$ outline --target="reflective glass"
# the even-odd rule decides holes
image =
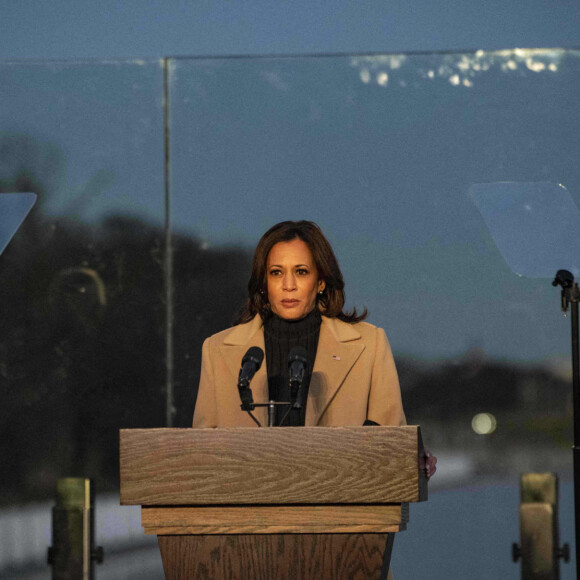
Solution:
[[[163,169],[163,69],[159,62],[0,64],[0,192],[35,192],[39,200],[0,258],[0,390],[0,456],[3,467],[2,503],[54,497],[57,477],[80,475],[95,478],[99,493],[118,489],[118,429],[124,426],[162,426],[164,422],[165,308],[163,302],[164,189]]]
[[[489,457],[484,469],[495,472],[504,468],[505,441],[529,438],[525,421],[538,419],[533,436],[548,447],[557,442],[568,468],[569,404],[569,328],[560,315],[560,297],[549,281],[518,278],[505,263],[468,191],[474,184],[506,182],[549,182],[563,184],[576,204],[580,187],[580,169],[576,162],[580,124],[576,101],[580,72],[579,53],[556,50],[514,50],[463,54],[309,58],[216,59],[174,60],[171,65],[172,226],[177,234],[195,240],[206,259],[202,272],[193,268],[191,282],[203,287],[197,295],[182,301],[176,288],[177,320],[196,320],[214,309],[214,296],[228,296],[219,306],[221,329],[242,301],[251,253],[261,234],[274,223],[287,219],[311,219],[320,224],[336,251],[346,280],[347,306],[369,307],[369,321],[385,328],[396,354],[409,421],[424,424],[427,440],[448,450],[467,453],[453,477],[466,483],[481,464],[462,445],[467,441],[478,453]],[[485,437],[475,432],[471,422],[478,413],[493,413],[498,423],[494,433]],[[188,340],[176,368],[190,364],[188,357],[198,357],[196,340]],[[540,424],[547,400],[556,419],[554,425]],[[239,252],[239,261],[221,258]],[[212,267],[219,279],[206,276]],[[187,387],[195,392],[195,376]]]
[[[369,322],[385,328],[396,357],[408,421],[422,425],[425,442],[440,457],[439,471],[432,481],[433,501],[411,510],[415,536],[434,549],[424,557],[453,563],[452,576],[505,577],[516,567],[495,556],[517,538],[517,482],[520,471],[557,471],[565,481],[562,488],[570,497],[571,453],[570,323],[560,316],[560,293],[547,280],[518,277],[505,262],[503,244],[488,226],[486,214],[505,219],[506,211],[481,212],[470,193],[489,191],[488,184],[560,184],[569,194],[568,216],[577,208],[580,189],[578,89],[580,82],[580,51],[508,50],[459,54],[391,55],[287,58],[175,59],[169,61],[169,197],[165,199],[164,62],[144,62],[0,64],[0,192],[36,192],[39,201],[0,258],[0,436],[3,504],[53,497],[56,479],[69,474],[95,477],[99,492],[118,489],[118,428],[164,426],[166,382],[175,385],[176,426],[191,425],[203,338],[228,326],[244,299],[252,251],[263,232],[279,220],[308,219],[318,222],[336,250],[346,282],[347,307],[369,307]],[[405,556],[404,537],[393,558],[406,557],[404,578],[424,573],[424,560]],[[437,543],[441,520],[467,543]],[[469,486],[490,484],[495,492],[468,493]],[[574,221],[565,223],[568,237],[578,243]],[[171,234],[171,262],[165,262],[167,234]],[[562,518],[563,538],[570,526],[569,509]],[[559,217],[536,211],[556,228]]]
[[[501,257],[467,191],[475,183],[510,181],[551,181],[563,184],[576,200],[579,176],[575,160],[579,120],[574,101],[580,67],[577,55],[556,51],[509,51],[473,54],[286,59],[177,60],[172,65],[172,219],[175,230],[198,238],[204,247],[236,246],[250,252],[265,229],[280,220],[307,218],[319,223],[335,248],[345,275],[348,305],[368,305],[372,322],[386,328],[397,352],[429,360],[458,357],[474,346],[492,356],[523,361],[537,361],[564,353],[568,344],[556,312],[558,299],[548,284],[514,278]]]
[[[507,182],[562,184],[576,207],[580,190],[580,117],[576,100],[580,83],[580,51],[514,50],[458,54],[390,55],[297,58],[175,59],[171,64],[171,221],[176,235],[197,244],[199,254],[188,280],[189,293],[176,286],[176,326],[195,325],[182,331],[176,367],[183,393],[195,394],[200,341],[212,332],[225,328],[242,302],[252,251],[261,235],[277,221],[306,218],[320,224],[338,256],[346,283],[347,307],[369,307],[369,322],[385,328],[395,354],[408,421],[421,424],[426,445],[439,455],[439,468],[430,489],[453,488],[454,493],[436,494],[428,506],[414,506],[411,516],[417,527],[412,536],[431,544],[430,556],[415,558],[402,537],[393,559],[403,558],[402,577],[422,575],[434,561],[440,577],[500,578],[517,573],[515,565],[498,555],[517,539],[517,487],[521,471],[557,471],[565,481],[571,478],[570,323],[560,315],[560,294],[547,279],[522,278],[509,269],[469,191],[475,185]],[[564,486],[566,506],[561,534],[570,538],[570,486]],[[569,227],[569,238],[578,243],[579,228]],[[456,491],[479,485],[479,493]],[[455,532],[441,535],[439,524]]]

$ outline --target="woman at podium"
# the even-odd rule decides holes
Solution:
[[[344,426],[383,425],[398,426],[406,424],[398,378],[392,353],[384,330],[363,321],[368,313],[344,312],[344,282],[337,260],[329,243],[316,224],[308,221],[286,221],[275,225],[262,236],[255,250],[246,303],[233,327],[209,337],[203,344],[200,383],[192,427],[255,427],[254,419],[241,408],[237,388],[241,364],[253,350],[265,355],[265,364],[260,364],[251,381],[253,402],[285,402],[297,397],[291,393],[290,363],[297,347],[301,348],[303,364],[301,382],[303,404],[297,406],[277,405],[274,425],[282,426]],[[420,464],[428,479],[435,471],[436,458],[426,451]],[[265,406],[254,410],[263,425],[267,422]],[[390,569],[388,579],[393,579]]]
[[[343,276],[332,248],[318,226],[311,221],[285,221],[275,225],[262,236],[255,250],[246,303],[233,327],[209,337],[203,344],[200,383],[193,421],[193,427],[217,427],[256,426],[250,415],[242,410],[236,386],[242,359],[252,346],[265,351],[265,360],[251,381],[253,401],[290,401],[288,356],[296,346],[303,347],[306,357],[302,382],[305,404],[288,412],[288,406],[276,406],[276,426],[317,426],[404,425],[405,419],[397,374],[390,346],[383,329],[363,321],[368,313],[346,312]],[[254,411],[263,424],[267,423],[266,408]]]

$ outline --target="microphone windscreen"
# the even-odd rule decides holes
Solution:
[[[296,361],[300,362],[306,365],[308,361],[308,354],[306,348],[302,346],[297,346],[292,348],[288,356],[288,365],[290,365]]]
[[[242,360],[242,366],[247,362],[253,362],[256,366],[256,372],[260,367],[264,358],[264,351],[260,347],[254,346],[247,351]]]

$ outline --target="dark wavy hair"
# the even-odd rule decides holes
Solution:
[[[335,318],[351,323],[359,322],[367,317],[367,308],[359,315],[355,309],[351,312],[344,312],[343,308],[345,300],[344,285],[343,277],[331,246],[318,225],[310,221],[303,220],[280,222],[268,230],[261,238],[254,252],[251,275],[248,284],[248,297],[246,302],[235,319],[234,324],[238,324],[248,322],[259,314],[264,321],[271,315],[270,305],[267,298],[267,260],[269,253],[275,244],[300,239],[306,243],[312,255],[318,274],[318,279],[325,281],[325,288],[322,294],[317,295],[317,304],[322,314],[328,317]]]

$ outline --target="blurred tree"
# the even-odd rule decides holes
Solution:
[[[0,485],[2,503],[52,497],[56,478],[66,476],[94,477],[100,490],[118,488],[118,429],[126,427],[163,427],[165,422],[166,312],[164,297],[164,231],[130,216],[113,216],[94,226],[70,217],[48,217],[43,210],[48,197],[59,195],[58,171],[52,166],[62,162],[52,149],[48,171],[41,148],[25,137],[21,142],[12,135],[9,140],[12,163],[4,162],[0,176],[0,191],[35,191],[40,200],[0,259],[0,457],[5,475]],[[197,239],[176,235],[172,281],[175,297],[174,347],[177,426],[191,426],[202,342],[205,337],[230,325],[235,310],[241,305],[251,257],[244,250],[226,248],[205,249]],[[80,199],[89,200],[92,179],[87,189],[78,193]],[[7,149],[6,140],[0,139],[0,151]],[[65,206],[78,209],[77,199]],[[45,170],[51,179],[44,182]]]
[[[118,487],[118,429],[136,427],[161,427],[165,425],[166,352],[166,314],[164,268],[165,231],[131,216],[113,216],[97,224],[84,223],[77,218],[82,206],[111,182],[103,172],[87,181],[87,186],[73,195],[63,192],[59,182],[63,173],[63,158],[55,148],[21,136],[0,137],[0,192],[34,191],[40,200],[0,259],[0,460],[4,471],[0,489],[1,504],[52,497],[56,478],[66,476],[93,477],[101,491]],[[564,442],[568,439],[570,382],[545,369],[521,366],[487,360],[481,350],[471,349],[462,359],[432,363],[397,357],[405,407],[409,421],[428,425],[434,421],[450,433],[459,433],[462,447],[469,444],[471,417],[478,412],[489,412],[508,417],[494,436],[498,440],[527,444],[540,440]],[[173,355],[176,417],[175,426],[191,426],[199,374],[202,340],[228,326],[243,301],[252,258],[246,250],[227,247],[208,247],[193,237],[173,235],[173,278],[169,281],[174,293]],[[45,210],[48,200],[59,198],[65,217],[50,217]]]

